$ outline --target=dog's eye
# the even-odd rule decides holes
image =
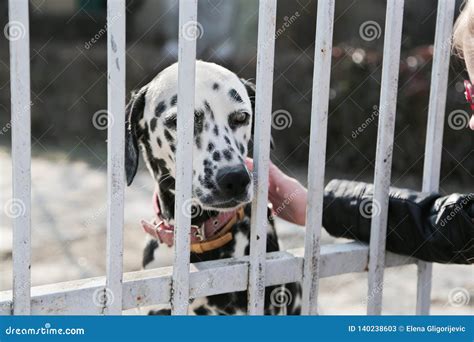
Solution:
[[[176,112],[165,117],[164,122],[165,126],[166,126],[169,128],[176,128],[177,121],[177,117]]]
[[[229,124],[232,129],[236,128],[236,127],[248,124],[250,116],[250,114],[246,112],[241,111],[237,111],[229,115]]]

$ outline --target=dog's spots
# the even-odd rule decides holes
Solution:
[[[224,137],[225,142],[229,145],[231,145],[231,142],[228,136],[227,135],[225,136]]]
[[[227,149],[222,152],[224,156],[224,158],[228,161],[232,160],[232,154],[230,150]]]
[[[213,84],[212,89],[216,91],[219,90],[220,86],[217,82]]]
[[[173,153],[177,152],[176,151],[176,146],[174,144],[170,144],[170,148]]]
[[[157,118],[155,117],[156,118],[152,118],[150,122],[150,128],[152,132],[154,132],[156,128],[157,124]]]
[[[209,123],[206,121],[204,125],[204,129],[206,132],[209,131]]]
[[[164,135],[167,141],[171,143],[171,142],[175,141],[174,140],[172,136],[168,130],[166,128],[164,131]]]
[[[221,156],[219,151],[215,151],[213,154],[213,160],[215,161],[219,161],[221,160]]]
[[[213,129],[213,134],[214,132],[215,136],[219,136],[219,129],[217,125],[215,125]]]
[[[215,121],[214,113],[212,109],[207,100],[206,101],[205,99],[204,104],[206,110],[209,114],[213,122],[214,121]]]
[[[177,103],[177,94],[175,94],[175,95],[171,97],[170,104],[171,107],[176,105]]]
[[[245,148],[243,144],[241,143],[238,144],[241,155],[242,154],[246,153],[245,152]]]
[[[195,143],[197,148],[200,149],[201,149],[202,145],[201,142],[201,138],[198,134],[196,137],[195,135]]]
[[[195,115],[194,130],[194,136],[199,135],[202,133],[203,129],[204,111],[202,110],[195,110],[194,115]]]
[[[160,101],[155,109],[155,115],[156,117],[160,117],[162,113],[166,110],[166,106],[164,102],[165,101]]]
[[[143,252],[142,267],[144,267],[148,264],[154,260],[154,252],[158,247],[158,243],[157,241],[153,239],[154,240],[149,240]]]
[[[245,141],[246,139],[247,141],[247,135],[245,133],[243,137]]]
[[[205,176],[204,179],[200,176],[199,175],[198,179],[202,186],[207,189],[211,190],[216,189],[216,187],[214,183],[210,178],[211,177]]]
[[[223,127],[225,128],[226,133],[229,133],[229,130],[227,126]]]
[[[210,152],[212,152],[214,150],[215,146],[212,142],[209,142],[207,147],[207,151]]]
[[[197,315],[209,315],[211,314],[211,310],[210,310],[204,306],[201,306],[199,307],[195,309],[194,308],[194,313]]]
[[[230,89],[229,93],[228,93],[231,99],[236,102],[241,103],[243,103],[243,101],[240,95],[234,88]]]
[[[208,159],[206,158],[203,162],[204,167],[208,167],[212,166],[212,162]]]
[[[162,142],[160,138],[158,136],[157,139],[157,143],[160,148],[162,147]]]
[[[212,168],[208,167],[206,167],[205,169],[204,167],[204,172],[206,177],[210,177],[213,176],[214,173]]]

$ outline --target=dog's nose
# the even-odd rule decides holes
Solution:
[[[251,179],[249,173],[244,165],[240,165],[236,166],[225,167],[220,169],[217,174],[217,184],[224,195],[228,196],[237,197],[242,195],[246,193],[249,184]]]

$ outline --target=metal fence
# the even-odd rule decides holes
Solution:
[[[267,197],[276,12],[277,0],[260,0],[259,10],[254,151],[256,185],[252,207],[250,256],[246,257],[195,263],[190,265],[190,216],[177,209],[174,266],[123,274],[122,261],[123,249],[125,92],[125,0],[109,0],[107,13],[108,29],[108,111],[114,114],[114,120],[108,127],[108,202],[107,225],[107,268],[105,276],[42,286],[31,287],[30,273],[31,257],[31,171],[29,33],[28,0],[9,0],[9,21],[21,23],[25,28],[25,34],[18,39],[10,39],[12,129],[13,200],[22,201],[25,211],[13,220],[13,290],[0,292],[0,314],[121,314],[122,310],[157,304],[171,303],[173,314],[187,314],[189,298],[248,290],[248,312],[252,315],[263,314],[265,286],[294,282],[303,282],[303,314],[317,314],[318,284],[320,278],[355,272],[368,272],[367,314],[381,314],[384,268],[415,263],[418,267],[417,314],[429,314],[432,264],[385,251],[388,202],[393,147],[404,0],[387,0],[383,62],[373,201],[379,205],[377,212],[373,211],[370,245],[356,243],[320,245],[322,222],[325,161],[335,0],[318,0],[314,64],[308,182],[308,203],[305,247],[294,250],[266,253]],[[439,0],[438,5],[422,191],[438,191],[449,60],[455,0]],[[196,41],[184,36],[184,30],[191,23],[197,23],[197,0],[179,0],[179,40],[178,125],[176,209],[183,207],[191,195],[191,169],[187,167],[192,150],[193,137],[184,128],[193,124],[195,76]],[[90,299],[100,293],[104,299],[99,306]]]

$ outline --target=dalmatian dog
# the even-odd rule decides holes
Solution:
[[[252,177],[245,164],[249,144],[251,140],[254,109],[255,87],[224,67],[212,63],[197,61],[195,95],[192,195],[191,216],[191,262],[196,262],[244,256],[249,254],[250,242],[250,203],[253,191]],[[174,64],[163,70],[149,83],[133,94],[127,106],[126,149],[125,163],[128,186],[132,183],[137,170],[140,149],[155,184],[155,195],[153,203],[155,217],[152,222],[142,221],[143,229],[151,235],[143,254],[143,267],[147,269],[172,265],[173,255],[174,207],[176,166],[177,90],[178,66]],[[247,291],[194,298],[189,305],[189,314],[204,315],[234,315],[247,313]],[[293,283],[266,288],[264,313],[268,315],[300,313],[300,284]],[[269,209],[268,213],[267,252],[279,251],[278,239]],[[170,314],[169,307],[158,310],[152,310],[149,314]]]

